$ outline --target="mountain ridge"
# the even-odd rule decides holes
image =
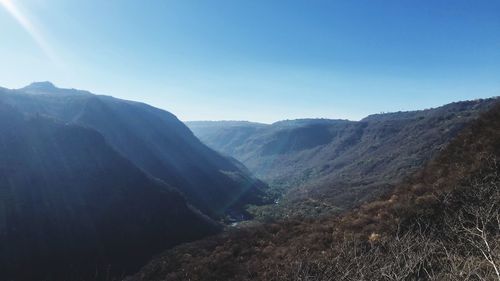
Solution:
[[[315,209],[321,210],[325,204],[331,205],[334,212],[340,209],[347,209],[380,194],[413,172],[447,144],[464,126],[497,103],[499,98],[458,102],[427,110],[371,115],[360,121],[337,120],[287,121],[290,126],[276,126],[254,127],[250,125],[212,128],[208,126],[204,128],[192,127],[193,132],[210,147],[224,154],[230,155],[245,164],[249,170],[270,184],[276,197],[284,195],[283,205],[295,206],[306,204],[298,209],[310,209],[307,213],[316,216]],[[293,210],[285,210],[284,215],[292,215]]]
[[[78,125],[94,129],[103,135],[111,146],[145,172],[152,176],[160,179],[179,190],[189,201],[199,209],[213,217],[220,217],[231,208],[244,213],[243,206],[249,203],[259,203],[261,190],[266,188],[264,184],[251,175],[240,170],[234,162],[220,155],[203,144],[171,113],[143,103],[123,100],[101,95],[94,95],[87,91],[55,88],[54,90],[49,87],[38,92],[34,95],[22,89],[12,90],[3,90],[0,94],[0,100],[29,115],[40,115],[60,120],[65,123]],[[228,173],[237,174],[237,177],[228,177]],[[43,82],[40,86],[47,86]]]
[[[2,277],[11,280],[84,280],[90,278],[94,280],[105,280],[106,275],[119,275],[137,270],[140,265],[162,250],[180,243],[194,240],[217,232],[220,226],[192,209],[178,192],[161,182],[146,175],[106,143],[105,138],[95,130],[67,124],[39,116],[27,116],[8,105],[0,102],[0,199],[0,256]]]
[[[130,281],[216,280],[381,280],[460,280],[473,276],[478,279],[493,280],[499,276],[495,266],[498,262],[500,230],[498,224],[500,197],[500,182],[498,161],[500,157],[500,105],[496,104],[466,125],[436,156],[420,169],[378,198],[343,214],[305,219],[289,218],[244,227],[210,238],[183,245],[165,252],[126,280]]]

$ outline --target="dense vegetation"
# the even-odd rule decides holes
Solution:
[[[452,103],[438,108],[426,110],[372,115],[358,122],[342,120],[310,119],[283,121],[270,125],[247,123],[188,123],[198,137],[208,145],[241,161],[254,173],[267,181],[274,192],[273,196],[285,194],[277,206],[251,209],[259,216],[313,216],[346,210],[376,197],[391,189],[396,184],[419,169],[449,143],[465,125],[477,118],[480,113],[489,109],[497,101],[494,99]]]
[[[500,168],[500,106],[496,106],[461,131],[456,138],[424,167],[379,199],[363,205],[342,215],[300,220],[291,219],[232,230],[216,237],[181,246],[168,251],[145,267],[130,280],[353,280],[500,280]]]

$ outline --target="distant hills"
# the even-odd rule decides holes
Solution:
[[[57,88],[49,82],[32,84],[19,90],[0,89],[0,274],[4,280],[108,280],[134,271],[155,254],[174,245],[216,233],[222,227],[214,221],[229,216],[242,216],[244,204],[261,202],[260,194],[266,185],[252,177],[236,160],[224,157],[204,145],[171,113],[140,103],[95,95],[85,91]]]
[[[205,122],[186,123],[201,140],[214,149],[237,159],[246,165],[250,171],[269,183],[278,194],[287,193],[281,204],[291,206],[284,214],[309,214],[315,216],[318,210],[327,210],[336,211],[349,208],[383,193],[407,176],[414,172],[441,150],[462,128],[496,103],[498,99],[488,99],[453,103],[438,108],[425,110],[371,115],[360,121],[313,119],[287,120],[268,125],[249,123]]]
[[[419,157],[418,153],[432,151],[427,161],[419,167],[412,168],[413,172],[380,196],[342,214],[302,219],[295,217],[255,224],[171,249],[155,259],[127,281],[178,280],[356,280],[497,280],[499,276],[497,266],[500,262],[500,165],[500,105],[494,100],[455,103],[435,109],[424,111],[371,116],[359,123],[366,122],[363,132],[371,127],[377,131],[368,135],[376,144],[392,146],[384,151],[390,156],[382,158],[389,162],[392,154],[409,155],[400,149],[415,147],[415,157]],[[377,142],[376,135],[388,143]],[[445,142],[433,134],[447,138]],[[431,146],[422,148],[421,143]],[[364,174],[359,174],[361,181]],[[300,209],[302,205],[293,206]],[[393,138],[401,142],[395,143]]]

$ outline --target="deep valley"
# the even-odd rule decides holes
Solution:
[[[9,280],[118,280],[139,281],[178,280],[385,280],[392,274],[406,280],[457,280],[466,270],[473,280],[493,280],[499,256],[499,209],[500,105],[497,98],[457,102],[432,109],[371,115],[359,121],[316,119],[287,120],[271,124],[231,121],[206,121],[182,123],[171,113],[143,104],[73,89],[61,89],[48,82],[41,82],[19,89],[0,89],[0,230],[2,275]]]

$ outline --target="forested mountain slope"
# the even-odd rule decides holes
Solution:
[[[122,155],[146,173],[163,181],[175,188],[185,196],[191,204],[213,217],[220,217],[227,213],[239,212],[248,203],[259,203],[261,192],[265,185],[240,168],[234,161],[220,155],[200,142],[182,122],[169,112],[141,103],[117,99],[112,97],[92,94],[81,90],[57,88],[49,82],[38,82],[18,90],[0,89],[0,101],[7,104],[28,115],[40,115],[55,119],[65,123],[91,128],[103,135],[107,143]]]
[[[171,246],[201,238],[216,232],[219,228],[215,223],[190,207],[179,193],[160,181],[149,177],[106,143],[105,138],[94,130],[78,126],[65,124],[40,116],[27,116],[0,101],[0,280],[107,280],[134,271],[155,254]]]
[[[302,209],[323,210],[330,206],[332,210],[349,208],[380,194],[421,167],[441,150],[460,132],[462,128],[496,103],[498,99],[488,99],[453,103],[433,109],[372,115],[360,121],[309,119],[285,121],[266,126],[250,124],[227,126],[223,124],[206,123],[204,129],[187,123],[199,138],[215,149],[236,158],[245,164],[250,170],[276,188],[289,192],[281,202],[293,205],[302,204]],[[223,128],[214,129],[210,134],[210,127],[216,125]],[[241,131],[247,132],[242,136]]]
[[[219,236],[178,247],[166,252],[127,281],[193,280],[357,280],[431,280],[435,281],[470,280],[500,280],[500,197],[500,105],[497,105],[467,125],[423,167],[377,200],[363,204],[358,208],[342,215],[303,220],[287,220],[234,230]]]

